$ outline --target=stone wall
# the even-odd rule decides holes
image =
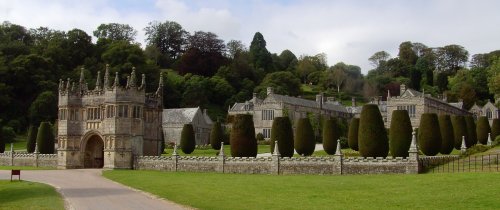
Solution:
[[[28,153],[7,152],[3,153],[0,153],[0,165],[7,166],[22,166],[43,167],[51,167],[56,168],[58,163],[57,154],[48,154]]]

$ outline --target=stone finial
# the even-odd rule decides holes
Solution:
[[[34,153],[39,153],[38,150],[38,145],[36,142],[35,145]]]
[[[104,76],[103,89],[105,90],[109,89],[109,64],[106,64],[106,67]]]
[[[81,69],[81,70],[79,82],[80,84],[84,84],[85,83],[84,68],[83,66]]]
[[[146,83],[146,78],[145,74],[142,74],[142,78],[140,87],[138,88],[141,89],[145,89]]]
[[[71,86],[71,91],[75,91],[76,86],[74,81],[73,83],[72,81]]]
[[[488,135],[487,146],[491,146],[492,144],[491,133],[488,133]]]
[[[132,71],[130,76],[129,87],[137,87],[136,76],[136,68],[134,67],[132,67]]]
[[[273,156],[281,156],[280,152],[279,151],[278,141],[275,141],[274,148]]]
[[[13,150],[14,146],[13,148],[14,143],[11,143],[10,148],[10,152],[13,153],[14,152],[14,148]]]
[[[221,141],[221,147],[219,152],[219,156],[225,156],[224,151],[224,143],[225,142]]]
[[[70,78],[67,78],[66,89],[66,91],[70,91],[71,89],[71,83]]]
[[[335,155],[341,156],[342,155],[340,139],[337,140],[337,145]]]
[[[387,99],[388,101],[390,97],[391,97],[389,88],[387,91]]]
[[[465,140],[465,136],[462,136],[461,152],[461,153],[465,153],[467,148],[466,145]]]
[[[101,75],[99,70],[98,72],[95,86],[95,90],[97,91],[101,90]]]
[[[158,90],[157,88],[156,95],[162,97],[162,95],[163,91],[162,91],[164,83],[163,79],[163,75],[161,71],[160,74],[160,76]]]
[[[62,79],[59,79],[59,84],[58,88],[59,92],[60,92],[64,90],[64,86],[63,81]]]
[[[130,87],[130,76],[127,76],[126,85],[125,87],[128,88]]]
[[[115,73],[115,78],[113,86],[114,89],[117,89],[119,85],[119,79],[118,72]]]
[[[418,152],[417,143],[416,137],[416,133],[414,130],[412,133],[412,139],[409,150],[410,153],[416,153]]]
[[[172,156],[178,156],[177,149],[177,143],[175,143],[174,146]]]

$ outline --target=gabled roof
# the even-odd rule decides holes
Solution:
[[[463,102],[457,102],[453,103],[447,103],[450,105],[460,109],[463,109]]]
[[[199,111],[201,111],[199,107],[195,108],[186,108],[168,109],[164,109],[163,112],[163,123],[170,124],[185,124],[192,123],[194,118]]]
[[[405,90],[401,95],[401,97],[416,97],[424,95],[420,92],[409,88]]]
[[[276,94],[272,93],[274,94],[269,94],[267,98],[263,101],[265,101],[271,98],[275,100],[276,101],[294,105],[297,105],[307,107],[318,107],[318,103],[316,101],[310,100],[294,97]],[[330,110],[345,112],[347,112],[347,109],[343,106],[330,103],[323,103],[322,106],[323,109]]]

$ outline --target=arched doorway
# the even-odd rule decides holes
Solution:
[[[84,163],[84,168],[102,168],[104,164],[104,151],[103,153],[104,145],[103,140],[97,135],[92,135],[87,141],[85,146]]]

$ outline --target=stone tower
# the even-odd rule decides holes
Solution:
[[[131,75],[127,77],[127,83],[124,87],[119,84],[118,72],[116,73],[113,84],[110,81],[109,66],[106,66],[103,82],[98,71],[95,89],[89,91],[84,75],[83,68],[78,83],[71,82],[69,78],[66,82],[60,81],[59,87],[58,114],[58,133],[57,137],[58,145],[57,151],[58,157],[58,168],[131,168],[133,163],[133,157],[140,155],[159,155],[161,145],[162,95],[163,80],[160,76],[159,87],[155,93],[145,93],[146,82],[144,73],[139,87],[136,81],[135,68],[133,68]]]

